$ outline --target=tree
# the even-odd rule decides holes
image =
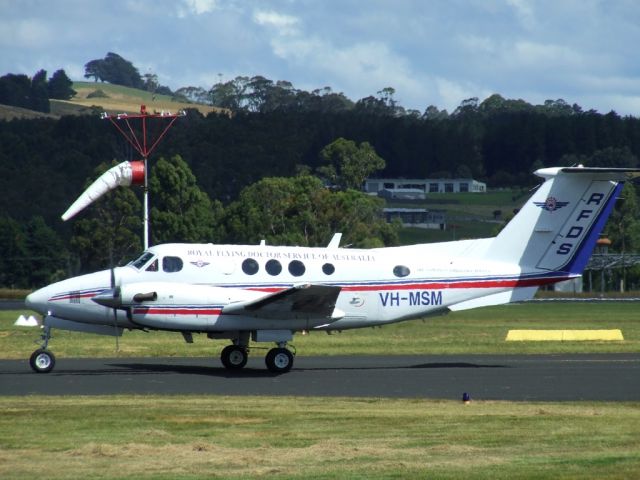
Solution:
[[[141,89],[145,86],[137,68],[134,67],[132,63],[115,53],[109,52],[103,60],[93,60],[85,64],[85,78],[89,78],[93,77],[95,81],[106,81],[113,84]]]
[[[0,104],[10,105],[25,108],[31,108],[30,102],[31,90],[31,81],[27,75],[21,74],[8,74],[0,77]]]
[[[198,103],[207,104],[211,104],[208,92],[204,88],[198,87],[188,86],[190,87],[183,87],[175,91],[175,95],[178,97],[182,97],[188,101]]]
[[[82,271],[94,271],[100,269],[108,268],[111,264],[117,265],[139,253],[142,249],[141,235],[142,229],[142,211],[140,202],[131,188],[118,188],[109,192],[88,207],[82,214],[85,217],[75,221],[73,228],[73,235],[70,242],[73,251],[79,259]],[[119,163],[114,160],[111,165],[104,163],[100,164],[94,171],[94,175],[86,183],[85,188],[109,168]]]
[[[155,93],[159,86],[158,75],[150,72],[143,75],[143,83],[144,87],[148,92]]]
[[[76,91],[72,89],[73,82],[68,78],[64,70],[60,69],[53,74],[48,83],[48,94],[49,98],[56,99],[67,100],[73,97],[76,93]]]
[[[364,181],[374,172],[385,168],[386,163],[375,151],[373,147],[367,142],[363,142],[358,145],[353,141],[340,138],[323,148],[319,155],[326,164],[318,168],[319,173],[326,177],[328,181],[342,189],[350,189],[361,190]]]
[[[31,81],[30,98],[30,109],[47,113],[50,113],[50,106],[48,93],[47,74],[45,70],[39,70],[33,77]]]
[[[28,255],[26,244],[26,237],[19,223],[6,215],[0,218],[0,251],[2,251],[2,255],[0,255],[0,284],[6,287],[15,288],[26,287],[28,282],[28,266],[25,260]]]
[[[104,61],[99,59],[95,59],[88,62],[84,65],[85,70],[84,77],[87,78],[93,78],[95,83],[96,81],[105,82]]]
[[[0,286],[15,288],[30,288],[39,287],[63,279],[66,273],[67,252],[57,234],[47,226],[41,216],[32,217],[28,222],[19,222],[7,216],[0,218],[0,250],[2,254],[0,258]]]
[[[152,238],[154,243],[183,242],[204,243],[218,241],[222,237],[219,225],[222,214],[222,205],[219,201],[212,202],[206,193],[197,186],[196,179],[188,165],[180,156],[176,155],[169,160],[159,159],[152,170],[150,178]]]
[[[638,158],[631,152],[629,148],[625,146],[626,147],[608,147],[597,151],[592,154],[588,161],[589,165],[600,167],[636,168],[638,164]]]
[[[68,253],[63,243],[59,237],[45,222],[41,216],[36,216],[29,220],[24,227],[25,237],[25,245],[27,253],[28,267],[28,287],[39,287],[64,279],[68,272]]]
[[[238,76],[233,80],[223,83],[219,83],[215,85],[210,89],[209,93],[212,105],[221,108],[228,108],[233,110],[237,110],[245,108],[247,104],[247,94],[249,79],[249,77],[243,76]]]
[[[225,213],[225,223],[227,234],[227,242],[256,243],[264,239],[271,244],[313,246],[322,246],[327,244],[335,232],[343,232],[345,242],[358,247],[380,246],[398,243],[398,239],[395,227],[386,223],[382,217],[382,201],[358,191],[335,192],[324,187],[320,179],[310,176],[300,176],[291,178],[277,177],[265,178],[246,188],[241,193],[239,199],[228,206]]]

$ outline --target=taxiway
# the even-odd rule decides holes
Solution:
[[[140,394],[178,395],[185,394],[238,395],[268,395],[458,399],[467,391],[473,399],[524,401],[640,401],[640,354],[605,354],[601,355],[543,355],[521,356],[474,355],[466,356],[343,356],[297,357],[293,370],[283,375],[274,375],[266,370],[262,356],[251,357],[246,368],[238,373],[225,370],[216,358],[148,358],[58,359],[55,370],[48,374],[37,374],[31,371],[27,360],[0,360],[0,395],[95,395]]]

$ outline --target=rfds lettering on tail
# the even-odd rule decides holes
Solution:
[[[598,213],[602,211],[603,207],[609,205],[609,212],[613,207],[618,193],[619,185],[606,181],[593,181],[572,208],[564,225],[556,235],[547,252],[537,266],[543,269],[566,269],[571,265],[571,261],[580,260],[574,257],[574,253],[579,250],[581,244],[590,240],[596,241],[600,231],[604,225],[604,221],[594,236],[594,232],[599,217]],[[593,247],[586,253],[585,266]],[[605,219],[601,214],[600,218]]]
[[[223,367],[233,370],[243,369],[252,350],[252,342],[274,344],[265,357],[266,368],[279,374],[291,370],[295,355],[290,343],[297,332],[328,332],[384,325],[395,322],[445,314],[449,312],[531,299],[539,287],[580,276],[625,181],[640,176],[640,169],[561,167],[539,169],[535,173],[544,181],[497,237],[364,250],[339,247],[340,234],[336,234],[326,247],[313,248],[261,245],[167,244],[150,247],[128,265],[67,279],[39,289],[28,296],[25,305],[43,315],[41,345],[31,356],[30,364],[35,372],[46,373],[54,369],[55,357],[49,348],[52,328],[115,336],[131,330],[178,332],[189,344],[197,334],[228,342],[220,357]]]

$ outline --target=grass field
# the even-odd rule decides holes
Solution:
[[[506,479],[634,479],[640,471],[640,409],[637,404],[589,403],[572,404],[538,403],[475,402],[469,405],[448,401],[373,399],[167,396],[115,397],[0,397],[0,479],[77,479],[81,478],[104,479],[127,478],[148,479],[243,478],[368,479],[377,478]]]
[[[342,479],[400,478],[479,479],[636,479],[640,470],[640,403],[523,403],[473,401],[470,405],[449,401],[398,399],[172,396],[30,397],[0,397],[0,479],[142,478],[151,479],[240,478]],[[478,309],[422,321],[406,322],[377,329],[346,331],[342,334],[295,336],[299,355],[338,354],[529,353],[640,352],[640,316],[635,302],[605,303],[533,303]],[[192,346],[185,344],[179,334],[159,333],[127,333],[121,340],[121,356],[217,356],[225,342],[211,342],[199,335]],[[507,343],[503,340],[510,328],[623,329],[624,342]],[[58,356],[115,356],[113,339],[54,330],[51,347]],[[0,358],[28,358],[39,331],[12,326],[19,312],[0,313]]]
[[[299,355],[388,354],[500,354],[640,352],[640,315],[638,305],[634,302],[580,303],[535,303],[530,303],[481,308],[428,319],[388,325],[381,328],[352,330],[331,334],[315,332],[305,336],[295,335],[294,342]],[[126,332],[120,340],[120,356],[209,356],[217,358],[225,342],[208,340],[205,335],[194,335],[194,344],[186,344],[179,333],[155,332]],[[509,329],[610,329],[621,328],[625,341],[618,342],[504,342]],[[87,334],[54,330],[50,347],[59,357],[107,357],[116,355],[114,338]],[[20,312],[0,312],[0,358],[26,358],[35,348],[33,342],[39,335],[38,329],[12,326]]]

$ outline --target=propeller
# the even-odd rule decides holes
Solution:
[[[113,254],[111,250],[110,257],[110,285],[114,302],[114,304],[122,305],[121,291],[120,286],[116,286],[115,271],[113,260]],[[116,352],[119,352],[119,345],[117,319],[117,309],[114,305],[113,309],[114,325],[114,332],[116,347]]]
[[[92,300],[100,305],[113,309],[114,330],[116,345],[116,352],[119,352],[119,347],[117,317],[117,309],[122,306],[121,287],[116,284],[115,271],[113,264],[113,255],[110,251],[110,289],[102,292],[92,297]]]

